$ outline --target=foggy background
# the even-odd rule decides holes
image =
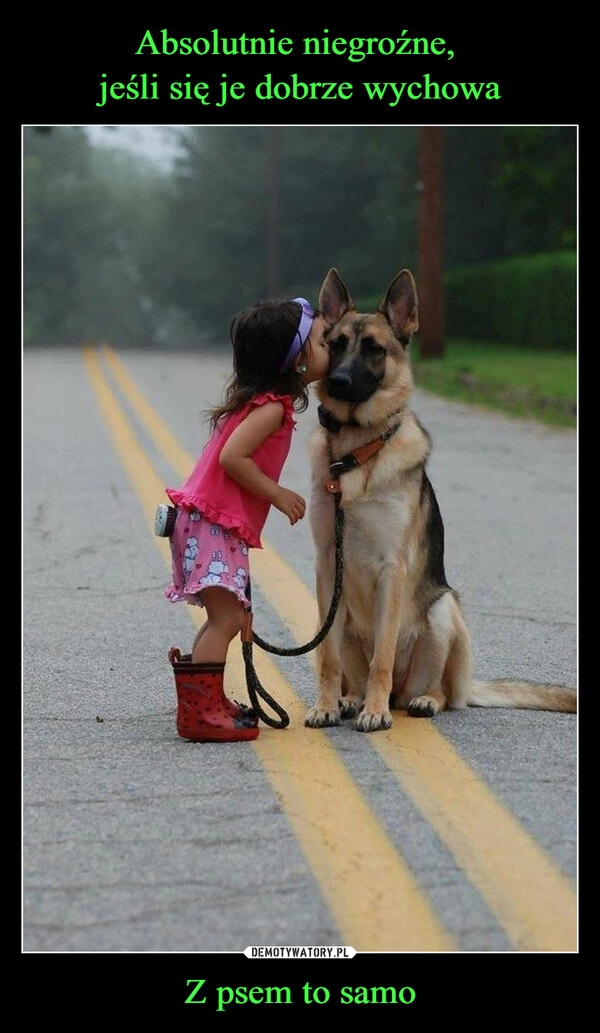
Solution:
[[[24,344],[49,345],[104,340],[121,347],[184,348],[227,341],[231,315],[262,297],[304,295],[316,304],[319,285],[330,266],[336,266],[358,300],[376,304],[395,273],[406,265],[418,274],[418,216],[421,188],[419,168],[419,126],[165,126],[161,127],[27,126],[23,127]],[[576,126],[452,126],[443,128],[443,160],[439,188],[443,220],[438,247],[445,288],[445,333],[525,344],[532,347],[575,349]],[[528,263],[525,272],[510,276],[494,301],[495,316],[486,279],[491,269],[497,282],[503,263],[517,258]],[[532,302],[536,316],[525,315],[510,333],[504,316]],[[469,289],[451,289],[456,275]],[[570,318],[561,315],[562,298]]]

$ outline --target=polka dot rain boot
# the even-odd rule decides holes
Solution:
[[[214,741],[242,741],[255,739],[259,735],[258,718],[251,709],[242,704],[237,704],[227,698],[223,690],[224,663],[213,663],[193,664],[189,654],[182,657],[178,649],[172,648],[169,652],[169,659],[174,671],[178,706],[177,711],[177,730],[180,737],[193,741],[203,742]]]

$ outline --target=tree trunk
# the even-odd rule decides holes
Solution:
[[[417,287],[419,299],[419,316],[420,322],[419,341],[421,358],[432,358],[441,357],[445,354],[442,243],[442,140],[443,126],[421,126],[419,132],[419,179],[418,188],[420,192],[418,219],[418,254]]]

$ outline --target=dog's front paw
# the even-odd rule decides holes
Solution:
[[[376,712],[367,712],[363,711],[357,718],[354,726],[357,731],[364,732],[370,732],[388,729],[392,726],[392,717],[390,711]]]
[[[329,710],[320,708],[316,705],[308,710],[304,722],[305,726],[316,728],[327,727],[339,725],[340,721],[340,714],[339,707]]]
[[[422,695],[411,700],[406,707],[408,715],[415,717],[421,717],[430,718],[435,716],[440,709],[439,703],[432,697],[428,695]]]
[[[360,712],[363,706],[363,701],[349,696],[341,698],[339,702],[341,719],[344,720],[356,717]]]

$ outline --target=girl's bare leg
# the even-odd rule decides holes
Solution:
[[[244,621],[244,607],[237,597],[227,589],[215,587],[206,589],[200,594],[207,611],[207,621],[195,638],[192,654],[192,663],[225,663],[230,642],[241,632]]]
[[[206,629],[208,625],[208,621],[206,621],[199,630],[196,635],[193,643],[192,650],[192,656],[195,649]]]

